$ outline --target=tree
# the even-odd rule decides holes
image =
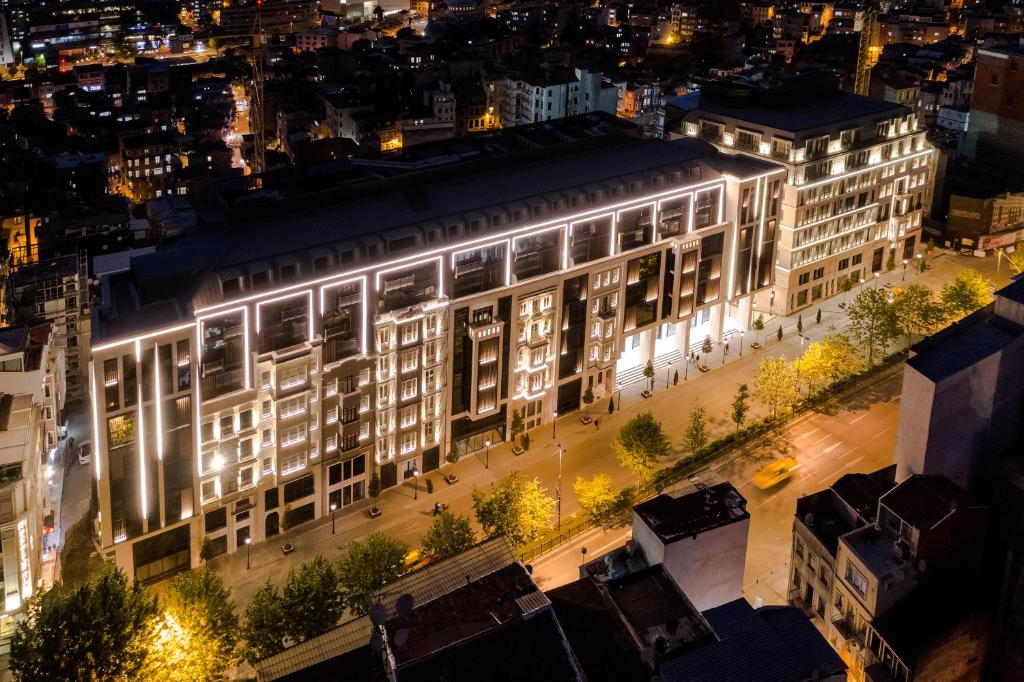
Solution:
[[[584,403],[585,407],[586,414],[589,414],[589,410],[590,406],[594,401],[594,395],[592,390],[589,386],[584,392],[582,398],[582,402]]]
[[[820,325],[822,318],[822,311],[820,307],[817,310],[815,320],[816,324]]]
[[[588,480],[578,476],[572,485],[581,509],[593,522],[597,523],[604,519],[614,506],[618,493],[613,487],[611,478],[605,474],[598,474]]]
[[[783,338],[783,332],[781,324],[780,325],[777,330],[777,339],[780,343],[781,342]]]
[[[943,286],[941,292],[941,300],[948,313],[951,317],[961,317],[971,313],[989,303],[993,286],[991,282],[977,271],[972,269],[965,269],[952,281]]]
[[[638,487],[657,464],[659,458],[670,453],[670,442],[664,433],[661,425],[649,411],[633,417],[621,428],[612,442],[612,449],[616,454],[620,465],[636,473],[639,478]]]
[[[334,627],[342,614],[345,603],[340,587],[341,583],[339,573],[335,566],[321,555],[317,555],[314,559],[291,569],[288,573],[281,591],[281,601],[285,616],[287,634],[294,641],[301,642],[321,634]]]
[[[818,342],[811,342],[801,356],[795,360],[793,364],[799,379],[807,383],[809,393],[813,391],[815,387],[824,384],[830,375],[824,345]]]
[[[690,414],[688,426],[684,436],[684,446],[694,455],[707,445],[709,439],[707,429],[705,409],[701,406],[697,406]]]
[[[1008,253],[1004,250],[1000,250],[997,256],[1006,259],[1014,273],[1017,274],[1024,272],[1024,240],[1017,240],[1014,245],[1014,249],[1012,253]]]
[[[847,298],[848,292],[853,288],[854,284],[850,277],[844,276],[838,280],[837,285],[838,290],[844,294],[843,303],[845,305]]]
[[[283,650],[286,631],[285,616],[281,598],[276,589],[269,582],[257,590],[246,606],[242,619],[240,634],[245,642],[244,655],[247,661],[253,663]]]
[[[713,349],[712,341],[710,336],[706,336],[702,344],[701,348],[702,352],[705,356],[704,364],[707,365],[706,357],[712,353]]]
[[[518,471],[514,471],[498,485],[485,490],[475,489],[472,495],[472,503],[478,520],[488,538],[503,534],[514,547],[520,547],[536,539],[547,529],[555,503],[537,479],[526,479]]]
[[[754,343],[758,343],[760,333],[764,330],[764,321],[763,314],[759,313],[757,317],[754,320],[752,326],[755,332],[755,336]]]
[[[753,396],[770,410],[774,418],[781,411],[789,409],[799,400],[799,393],[796,372],[792,364],[783,357],[776,357],[763,360],[759,363],[755,373],[753,391]]]
[[[654,381],[655,373],[652,361],[648,359],[643,371],[643,376],[648,379],[649,385],[649,389],[653,390],[653,385]]]
[[[832,383],[857,373],[862,369],[862,360],[857,348],[853,345],[845,334],[833,333],[823,338],[821,342],[822,350],[824,355],[828,381]]]
[[[673,384],[674,386],[678,384],[678,378],[679,380],[678,374],[678,370],[676,369],[673,374]]]
[[[455,446],[453,446],[446,455],[445,458],[446,462],[448,462],[450,466],[450,475],[454,476],[455,470],[455,465],[460,458],[459,453]]]
[[[888,257],[886,262],[885,269],[887,273],[894,271],[896,266],[895,261],[895,250],[890,250]]]
[[[381,483],[379,475],[375,470],[370,479],[368,486],[368,493],[374,502],[374,507],[376,507],[378,498],[381,491]]]
[[[872,287],[862,289],[848,307],[848,324],[846,329],[851,339],[867,351],[869,365],[873,365],[875,358],[882,355],[891,342],[897,338],[899,332],[893,307],[885,290]]]
[[[226,669],[235,665],[238,648],[239,626],[230,597],[230,591],[216,572],[205,567],[199,570],[183,573],[170,580],[162,605],[164,610],[150,651],[151,667],[146,679],[185,682],[221,679]]]
[[[803,331],[802,317],[802,313],[801,315],[798,315],[797,326],[796,324],[798,334],[802,335]]]
[[[425,554],[430,556],[432,560],[441,560],[458,554],[470,548],[477,542],[468,517],[453,514],[447,511],[442,511],[435,519],[421,541],[421,545]]]
[[[738,431],[742,427],[749,411],[749,393],[747,384],[741,384],[738,389],[732,405],[732,410],[731,417]]]
[[[513,410],[510,428],[512,440],[515,441],[518,437],[518,436],[524,432],[524,422],[521,410]]]
[[[65,590],[60,582],[29,600],[25,618],[16,625],[11,642],[10,667],[16,679],[26,682],[41,682],[53,680],[110,680],[122,682],[139,679],[143,674],[158,612],[156,602],[138,582],[130,583],[121,570],[109,570],[74,590]]]
[[[609,399],[608,410],[609,415],[613,414],[615,410],[614,398],[610,397]]]
[[[404,562],[408,547],[405,543],[389,537],[379,532],[369,534],[365,542],[352,541],[345,557],[339,562],[338,569],[341,591],[345,605],[354,613],[360,615],[367,613],[376,594],[401,577],[404,571]]]
[[[902,289],[896,294],[892,304],[899,331],[906,337],[908,350],[915,335],[924,336],[929,334],[944,321],[945,317],[943,306],[936,301],[931,290],[921,285],[911,285]]]
[[[200,552],[200,558],[202,562],[209,562],[215,555],[215,549],[212,540],[208,537],[204,537]]]

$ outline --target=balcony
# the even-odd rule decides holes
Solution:
[[[205,376],[201,380],[201,385],[202,397],[205,399],[211,399],[236,391],[240,390],[244,387],[243,372],[240,368],[234,370],[224,371]]]
[[[848,643],[857,647],[863,647],[865,643],[864,638],[864,633],[855,629],[849,618],[845,616],[833,619],[832,624],[843,639]]]
[[[358,354],[360,352],[358,340],[354,338],[336,338],[328,338],[323,345],[323,359],[324,363],[333,363]]]

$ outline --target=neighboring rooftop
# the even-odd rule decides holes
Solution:
[[[886,507],[906,523],[918,529],[931,529],[956,510],[960,506],[966,504],[966,496],[957,486],[944,476],[939,474],[915,474],[902,482],[880,498],[880,504]]]
[[[1024,332],[1024,327],[1013,321],[996,313],[996,307],[990,305],[924,339],[911,348],[912,355],[905,363],[935,383],[953,376],[987,358],[1001,352],[1018,343]],[[1024,305],[1024,278],[1020,278],[995,293],[998,298],[1003,298],[1016,304]]]
[[[870,473],[849,473],[839,478],[831,487],[838,497],[867,522],[873,522],[877,514],[878,499],[895,485],[896,464],[893,464]]]
[[[900,536],[887,527],[877,528],[873,525],[868,525],[846,534],[842,537],[843,541],[858,558],[870,569],[871,573],[881,579],[903,580],[908,577],[905,570],[910,564],[909,556],[901,549]]]
[[[720,84],[708,84],[702,91],[697,109],[704,113],[737,119],[779,130],[797,133],[832,126],[857,119],[885,114],[894,115],[911,112],[907,108],[897,104],[841,91],[835,86],[835,82],[816,74],[791,78],[770,86],[756,86],[746,82],[727,81]]]
[[[665,682],[719,682],[726,679],[732,682],[801,682],[805,680],[822,679],[844,673],[846,666],[838,655],[821,636],[813,624],[797,608],[774,606],[755,609],[742,598],[702,612],[719,641],[689,654],[671,660],[661,666],[659,679]]]
[[[719,527],[749,518],[744,497],[728,482],[724,482],[679,496],[663,493],[648,501],[634,506],[634,513],[666,544],[685,537],[692,537]]]

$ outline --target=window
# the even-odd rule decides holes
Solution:
[[[838,266],[838,270],[842,271],[849,267],[849,260],[848,258],[844,258],[839,261]]]
[[[866,578],[851,562],[847,561],[845,577],[847,582],[862,596],[866,595],[868,584]]]
[[[288,504],[296,500],[312,495],[314,491],[314,477],[312,473],[296,480],[286,483],[284,487],[284,503]]]
[[[416,449],[416,433],[407,433],[402,435],[400,445],[402,455],[410,452]]]
[[[803,285],[809,283],[810,277],[810,273],[803,273],[798,276],[798,285]]]
[[[804,544],[801,540],[797,539],[795,546],[795,552],[798,557],[803,558],[805,553]]]
[[[821,279],[824,275],[824,267],[820,267],[813,270],[813,279],[816,280]]]
[[[407,399],[415,397],[417,394],[417,379],[407,379],[402,382],[402,399]]]
[[[852,256],[852,265],[857,265],[861,264],[862,260],[862,254],[856,254]]]
[[[296,444],[305,441],[306,437],[306,424],[302,423],[284,430],[281,435],[280,441],[280,447],[288,447]]]
[[[407,344],[415,342],[418,338],[418,326],[414,323],[410,323],[402,326],[402,343]]]

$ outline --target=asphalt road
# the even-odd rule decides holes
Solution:
[[[705,482],[731,481],[748,501],[747,508],[751,516],[744,584],[745,596],[753,603],[759,598],[766,604],[785,604],[793,519],[797,498],[826,488],[845,473],[874,471],[891,463],[897,423],[899,394],[902,371],[902,366],[883,378],[817,412],[809,413],[765,441],[747,447],[700,475]],[[630,535],[629,527],[607,531],[593,530],[533,563],[534,578],[544,590],[578,579],[582,547],[586,547],[588,557],[593,558],[621,545]],[[758,490],[751,479],[766,463],[785,456],[794,457],[800,465],[789,481],[768,490]]]

